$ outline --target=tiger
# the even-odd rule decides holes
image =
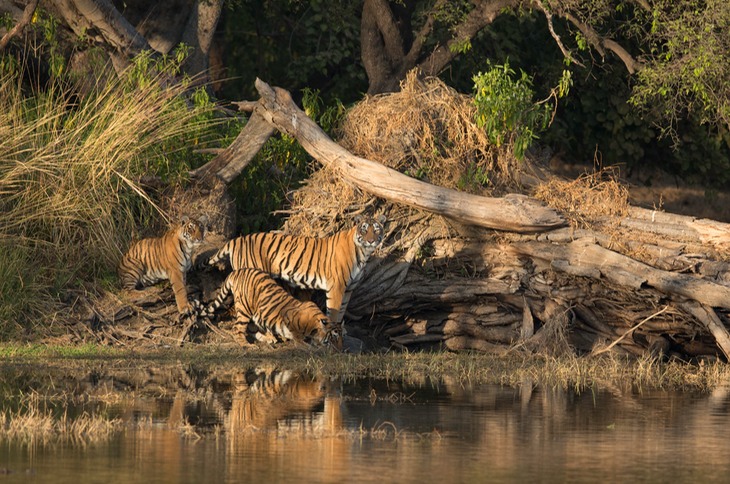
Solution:
[[[243,268],[231,272],[226,278],[220,288],[218,294],[200,314],[211,318],[217,309],[221,307],[228,295],[232,295],[237,321],[243,323],[250,321],[260,330],[255,336],[261,340],[268,329],[277,339],[290,340],[311,341],[319,345],[328,346],[342,351],[342,333],[339,325],[331,322],[313,301],[302,302],[294,298],[267,273],[257,269]]]
[[[230,240],[208,260],[208,265],[212,266],[228,260],[233,270],[245,267],[258,268],[288,282],[290,285],[304,289],[319,289],[325,291],[327,314],[334,323],[341,324],[352,293],[362,277],[364,268],[370,256],[383,241],[385,216],[380,215],[376,217],[355,217],[355,226],[324,238],[316,238],[269,233],[255,233]]]
[[[248,370],[244,376],[246,384],[233,387],[230,410],[223,414],[222,420],[227,431],[233,433],[245,431],[253,428],[265,430],[275,428],[290,416],[302,414],[315,416],[315,412],[325,400],[325,396],[330,393],[327,379],[316,376],[280,368],[257,367]]]
[[[145,286],[154,284],[165,279],[169,279],[174,293],[180,319],[193,316],[196,309],[188,300],[186,284],[186,274],[191,267],[193,250],[202,243],[206,233],[207,217],[203,216],[196,220],[183,215],[179,224],[169,230],[160,237],[142,239],[133,244],[122,258],[119,265],[119,273],[121,284],[124,289],[140,289]]]

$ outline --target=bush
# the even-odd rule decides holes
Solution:
[[[506,60],[504,65],[490,66],[489,70],[474,76],[474,101],[477,107],[476,118],[477,125],[484,128],[491,142],[498,147],[511,144],[515,156],[520,160],[538,133],[546,128],[550,120],[550,107],[547,103],[537,104],[533,101],[534,94],[529,76],[523,71],[518,79],[513,79],[515,73],[510,67]]]
[[[0,76],[0,214],[0,275],[3,279],[4,310],[0,312],[0,334],[24,325],[53,305],[54,295],[70,283],[104,277],[113,272],[121,255],[137,232],[138,221],[157,219],[154,204],[137,183],[141,175],[155,175],[182,181],[189,167],[190,146],[199,141],[211,124],[210,104],[191,108],[183,98],[186,86],[179,84],[164,88],[157,82],[142,83],[128,76],[96,86],[82,96],[55,77],[44,89],[23,87],[20,73],[11,69]]]

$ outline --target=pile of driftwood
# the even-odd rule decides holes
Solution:
[[[503,352],[517,346],[539,351],[619,352],[637,355],[718,356],[726,360],[730,352],[729,316],[730,304],[730,225],[629,206],[624,188],[605,173],[587,175],[571,182],[557,179],[537,166],[516,165],[513,160],[499,167],[492,153],[466,153],[494,170],[495,182],[487,196],[428,183],[436,173],[423,170],[425,181],[405,174],[414,172],[356,155],[344,146],[362,153],[346,136],[337,144],[294,104],[288,92],[258,81],[259,101],[238,103],[241,110],[250,112],[249,121],[236,140],[211,161],[191,174],[202,193],[219,196],[277,130],[295,138],[323,167],[296,194],[283,231],[319,237],[349,227],[353,216],[359,212],[384,213],[388,218],[386,241],[366,268],[366,274],[350,302],[345,320],[348,332],[371,347],[438,348]],[[422,164],[412,131],[396,136],[404,151]],[[424,104],[438,86],[420,81],[415,105]],[[124,318],[97,315],[109,332],[118,331]],[[230,211],[221,208],[219,226],[230,232]],[[182,340],[196,336],[192,327],[165,337]],[[392,147],[380,125],[373,144]],[[455,100],[437,104],[452,110],[460,98],[455,94]],[[226,333],[225,323],[218,327],[198,330]],[[197,293],[203,300],[211,296],[205,287]],[[395,149],[382,155],[393,160]],[[452,156],[446,143],[442,155]],[[220,241],[235,234],[223,233]],[[147,327],[147,338],[156,333]],[[376,122],[388,125],[387,117]]]

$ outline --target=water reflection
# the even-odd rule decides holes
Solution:
[[[106,438],[70,441],[61,439],[48,445],[19,440],[7,434],[1,436],[0,467],[13,471],[7,480],[68,482],[93,481],[221,482],[246,480],[326,482],[396,480],[406,482],[442,480],[446,482],[494,482],[524,480],[547,482],[614,480],[724,480],[730,467],[730,455],[723,431],[730,423],[730,387],[721,387],[709,394],[603,387],[580,392],[523,381],[520,386],[471,385],[455,379],[420,378],[402,382],[362,378],[342,381],[274,366],[202,369],[186,365],[139,368],[97,368],[80,372],[5,366],[0,374],[1,410],[16,416],[34,406],[61,418],[64,414],[78,419],[94,415],[123,421],[122,429]]]

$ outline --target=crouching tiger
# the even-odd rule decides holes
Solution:
[[[122,286],[126,289],[139,289],[145,286],[154,284],[165,279],[169,279],[174,293],[177,307],[181,318],[188,317],[193,314],[194,308],[188,300],[186,284],[186,273],[190,269],[193,250],[202,243],[206,232],[207,216],[196,220],[184,216],[179,224],[169,230],[161,237],[143,239],[133,244],[121,260],[119,267],[119,274]]]
[[[286,281],[291,285],[306,289],[320,289],[326,292],[327,313],[333,322],[341,323],[352,293],[362,276],[362,271],[370,256],[383,241],[385,217],[381,215],[376,218],[355,216],[355,227],[324,238],[314,238],[268,233],[258,233],[236,238],[228,242],[214,255],[210,258],[208,264],[213,265],[228,260],[233,270],[249,267],[260,269]]]
[[[232,295],[237,320],[242,323],[250,321],[263,333],[268,329],[277,338],[283,340],[295,339],[332,347],[342,351],[342,335],[341,326],[331,322],[312,301],[302,302],[289,295],[268,273],[255,269],[244,268],[230,273],[223,283],[216,298],[205,309],[202,313],[210,317],[221,306],[228,295]],[[261,339],[263,334],[256,333],[257,339]]]

